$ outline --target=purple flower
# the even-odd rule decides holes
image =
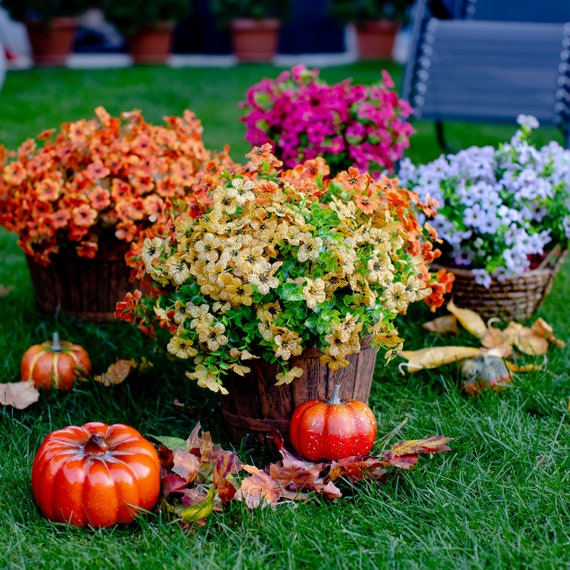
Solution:
[[[509,141],[494,148],[490,146],[469,148],[452,155],[443,155],[428,164],[416,165],[406,158],[401,161],[399,180],[402,185],[417,192],[423,201],[428,195],[439,202],[440,207],[432,224],[447,245],[445,262],[478,270],[476,282],[490,283],[490,276],[502,277],[523,272],[529,268],[531,256],[544,256],[555,243],[567,248],[570,237],[570,151],[553,141],[541,148],[536,148],[528,141],[532,130],[539,124],[535,117],[520,117],[521,127]]]

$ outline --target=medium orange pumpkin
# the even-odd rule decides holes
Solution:
[[[88,354],[83,347],[67,341],[60,341],[58,333],[54,332],[52,341],[46,341],[40,344],[32,346],[24,353],[21,364],[21,378],[25,381],[33,380],[36,388],[71,390],[77,379],[87,377],[92,367]]]
[[[100,422],[91,422],[80,426],[69,426],[48,434],[36,454],[32,469],[32,486],[34,498],[42,513],[51,521],[67,523],[80,527],[89,526],[99,528],[132,521],[140,509],[149,510],[155,506],[160,492],[160,462],[154,446],[132,427],[121,424],[108,425]]]
[[[348,457],[368,454],[373,445],[376,437],[377,429],[376,417],[368,405],[364,402],[352,399],[339,399],[339,386],[335,385],[330,400],[316,399],[301,404],[294,412],[290,424],[290,437],[292,445],[299,455],[312,461],[337,460]]]

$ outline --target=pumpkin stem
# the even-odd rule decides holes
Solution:
[[[340,389],[340,385],[336,384],[333,387],[333,391],[330,400],[328,401],[328,405],[338,405],[342,404],[342,400],[340,398],[339,393]]]
[[[53,332],[53,337],[51,349],[52,352],[58,352],[62,350],[62,346],[61,346],[58,332]]]
[[[108,448],[107,440],[102,436],[98,434],[92,434],[87,442],[84,447],[84,453],[92,455],[100,455],[106,452]]]

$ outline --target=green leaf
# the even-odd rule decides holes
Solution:
[[[285,301],[302,301],[303,299],[302,288],[295,283],[284,283],[279,286],[278,290],[279,297]]]
[[[168,436],[157,436],[151,435],[151,437],[156,440],[164,446],[171,450],[178,449],[187,450],[186,440],[180,438]]]
[[[198,522],[208,518],[213,511],[214,507],[214,500],[215,490],[214,486],[211,486],[207,495],[201,503],[198,503],[191,506],[182,511],[181,518],[186,522]]]

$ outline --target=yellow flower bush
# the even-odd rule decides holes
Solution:
[[[157,324],[169,331],[168,352],[189,362],[187,376],[203,387],[224,393],[223,376],[229,372],[240,375],[249,371],[247,362],[256,357],[281,365],[276,384],[290,383],[302,372],[288,362],[309,346],[322,350],[322,360],[334,370],[348,365],[347,356],[360,351],[360,339],[369,335],[377,346],[386,349],[388,357],[402,346],[393,321],[398,314],[405,313],[410,303],[425,301],[434,308],[440,306],[452,280],[443,272],[433,275],[427,266],[440,252],[431,245],[435,234],[417,222],[417,213],[433,214],[432,205],[420,203],[416,194],[398,187],[396,179],[373,180],[370,175],[351,168],[329,180],[329,168],[321,157],[288,170],[280,170],[282,164],[270,152],[270,145],[253,148],[243,169],[221,172],[219,184],[211,191],[212,204],[201,217],[183,216],[176,219],[170,234],[146,239],[140,254],[145,271],[161,294],[144,298],[138,290],[130,294],[117,306],[116,317],[136,323],[147,332]]]

